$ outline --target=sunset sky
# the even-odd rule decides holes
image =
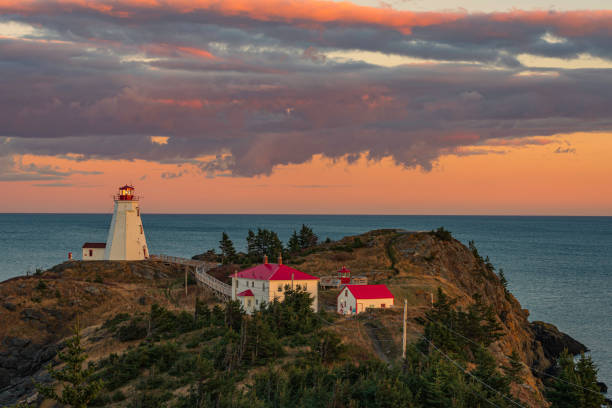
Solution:
[[[357,0],[350,2],[323,0],[132,0],[92,1],[82,0],[16,1],[0,0],[0,189],[0,212],[111,212],[115,187],[131,182],[143,196],[143,210],[152,213],[279,213],[612,215],[612,3],[608,0],[465,0]]]

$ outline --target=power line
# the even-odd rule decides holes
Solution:
[[[430,344],[441,354],[464,373],[468,375],[492,391],[496,393],[508,401],[520,408],[527,408],[513,400],[494,388],[483,381],[468,371],[458,363],[445,353],[436,346],[428,339],[424,336],[420,336]],[[320,319],[329,325],[334,326],[339,326],[339,323],[332,323],[327,321],[319,316]],[[479,396],[496,407],[501,408],[494,403],[483,396]],[[381,340],[377,339],[377,341],[395,341],[391,339],[387,340]],[[350,328],[344,327],[339,328],[346,330],[351,330]]]
[[[454,365],[460,369],[465,373],[486,387],[499,395],[503,398],[515,405],[521,408],[527,408],[512,399],[506,396],[502,393],[486,383],[474,375],[462,366],[441,350],[431,341],[424,336],[420,336],[425,340]]]
[[[518,360],[513,359],[508,356],[504,354],[504,357],[511,361],[520,363],[527,368],[531,370],[547,376],[558,380],[567,384],[595,394],[600,395],[601,393],[581,386],[577,384],[567,381],[553,375],[529,366],[525,362]],[[433,323],[442,325],[451,332],[475,345],[480,347],[484,347],[482,344],[478,343],[456,331],[441,322],[437,322],[432,319],[425,314],[425,317]]]

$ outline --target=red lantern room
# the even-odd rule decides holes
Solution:
[[[139,198],[134,195],[134,186],[126,185],[123,186],[119,188],[119,193],[115,198],[116,200],[123,201],[137,201],[138,199]]]
[[[351,280],[351,271],[344,266],[343,265],[342,269],[338,270],[338,277],[340,281],[340,284],[343,285],[350,284]]]

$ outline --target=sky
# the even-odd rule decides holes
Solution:
[[[612,27],[612,3],[603,1],[469,0],[460,3],[443,0],[334,1],[330,0],[102,0],[0,0],[0,188],[7,192],[0,200],[0,212],[112,212],[112,194],[122,184],[133,183],[142,198],[143,211],[158,213],[456,214],[541,215],[612,215]]]

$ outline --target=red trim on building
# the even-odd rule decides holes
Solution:
[[[232,277],[257,280],[264,280],[268,281],[283,280],[287,281],[292,280],[319,280],[319,278],[305,273],[285,265],[272,264],[268,263],[269,264],[261,264],[251,268],[249,268],[231,275]]]
[[[394,296],[384,284],[380,284],[378,285],[346,285],[345,288],[351,292],[355,299],[381,299],[394,298]],[[339,297],[344,291],[344,290],[339,293]]]
[[[87,243],[83,244],[82,248],[106,248],[106,243],[97,243],[85,242]]]
[[[247,290],[246,290],[237,294],[236,296],[243,297],[254,297],[254,296],[253,292],[249,289]]]

